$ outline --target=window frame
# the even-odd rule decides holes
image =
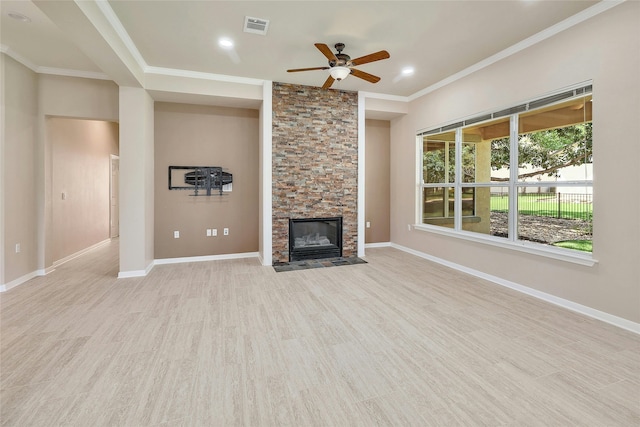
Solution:
[[[593,93],[591,81],[560,90],[549,95],[536,98],[528,102],[493,113],[475,115],[470,118],[441,126],[429,128],[416,134],[417,181],[415,222],[413,229],[462,239],[579,264],[589,266],[593,266],[598,262],[593,253],[581,252],[518,239],[518,189],[529,187],[590,187],[593,195],[593,180],[564,181],[560,184],[554,181],[518,182],[518,173],[519,115],[589,95]],[[502,183],[491,182],[481,183],[476,182],[470,183],[462,181],[462,158],[463,132],[466,128],[505,117],[509,117],[510,158],[509,181]],[[508,229],[508,238],[499,237],[477,232],[463,230],[462,201],[462,188],[485,188],[498,186],[507,187],[509,196]],[[424,183],[423,166],[423,154],[424,138],[429,135],[455,130],[455,179],[453,183]],[[454,205],[453,228],[424,223],[423,214],[423,200],[424,188],[439,186],[454,186]],[[566,97],[566,94],[572,91],[574,95]],[[531,103],[536,107],[528,109]]]

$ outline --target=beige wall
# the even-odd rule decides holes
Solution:
[[[390,122],[382,120],[366,120],[365,129],[365,222],[370,222],[371,228],[365,228],[365,243],[390,242]]]
[[[0,285],[10,282],[37,270],[37,202],[36,167],[37,133],[36,122],[37,114],[38,86],[37,75],[8,56],[2,54],[2,84],[3,128],[0,155],[2,178],[0,192],[3,222],[1,226],[3,231],[3,258],[4,270],[0,276]],[[20,244],[20,252],[16,254],[16,244]]]
[[[118,155],[118,123],[111,122],[50,117],[46,120],[47,136],[52,148],[53,178],[52,182],[53,236],[53,259],[57,261],[110,238],[110,154]]]
[[[258,251],[259,185],[259,111],[254,110],[167,103],[155,103],[155,259],[242,253]],[[233,190],[223,196],[189,196],[194,192],[185,190],[168,190],[168,166],[221,166],[233,174]],[[206,237],[206,229],[218,229],[218,237]],[[223,228],[230,228],[229,236],[223,236]],[[180,231],[180,239],[174,239],[173,231]]]
[[[412,102],[407,116],[392,121],[392,143],[394,148],[391,161],[393,194],[391,199],[392,241],[398,244],[635,322],[640,322],[640,255],[638,247],[640,240],[640,198],[636,196],[639,182],[637,168],[640,149],[634,129],[640,115],[640,30],[640,2],[627,2],[521,52]],[[416,158],[415,131],[479,113],[504,107],[591,79],[593,80],[594,152],[594,257],[599,261],[594,267],[588,267],[421,231],[407,231],[407,225],[415,222],[416,202]]]

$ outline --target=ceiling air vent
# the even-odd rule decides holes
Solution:
[[[262,35],[266,35],[269,25],[269,21],[264,19],[245,16],[244,27],[244,32],[258,34]]]

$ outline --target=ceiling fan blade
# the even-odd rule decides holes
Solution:
[[[331,67],[324,66],[326,67],[313,67],[309,68],[291,69],[287,70],[287,72],[298,72],[302,71],[321,70],[326,70],[330,68]]]
[[[384,50],[381,51],[377,52],[357,58],[351,60],[352,65],[356,66],[384,59],[391,58],[388,52]]]
[[[330,61],[332,61],[337,62],[338,60],[334,53],[331,50],[326,44],[320,43],[315,43],[315,47],[319,49],[325,56]]]
[[[372,83],[376,83],[380,81],[380,77],[367,73],[357,69],[351,68],[351,74],[355,76],[356,77],[360,78]]]
[[[335,80],[332,76],[329,76],[325,82],[322,87],[322,89],[327,89],[331,87]]]

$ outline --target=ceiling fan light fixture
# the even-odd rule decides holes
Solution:
[[[343,66],[335,66],[330,69],[330,74],[334,79],[339,81],[344,79],[351,73],[351,69],[347,67]]]

